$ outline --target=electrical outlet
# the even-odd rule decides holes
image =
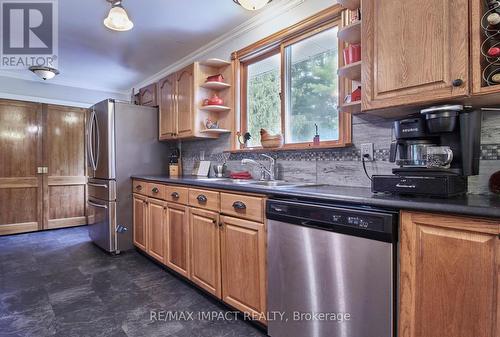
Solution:
[[[361,155],[362,157],[366,155],[368,155],[368,158],[365,158],[365,161],[373,161],[374,159],[374,147],[373,143],[363,143],[365,144],[361,144]]]

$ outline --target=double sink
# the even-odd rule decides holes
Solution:
[[[219,178],[199,178],[196,180],[201,181],[212,182],[232,184],[241,185],[247,185],[263,187],[276,188],[283,188],[304,187],[308,187],[319,186],[318,184],[314,183],[287,182],[282,180],[262,181],[251,180],[241,179]]]

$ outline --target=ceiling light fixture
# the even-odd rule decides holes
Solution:
[[[241,6],[245,9],[247,10],[254,11],[261,9],[273,0],[233,0],[235,3]]]
[[[44,80],[52,79],[53,78],[60,73],[59,72],[58,70],[54,68],[43,66],[32,66],[28,69],[38,76]]]
[[[105,0],[113,5],[112,6],[107,17],[104,20],[104,25],[108,28],[112,30],[119,31],[127,31],[133,28],[134,24],[129,18],[127,13],[123,7],[121,0]]]

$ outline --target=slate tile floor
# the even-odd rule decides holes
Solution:
[[[214,337],[218,336],[239,337],[266,336],[263,332],[243,320],[226,321],[211,320],[175,321],[150,321],[151,310],[206,312],[210,311],[225,312],[225,307],[156,265],[143,256],[134,251],[115,257],[107,255],[90,242],[85,227],[0,237],[0,337],[26,336],[41,337],[49,336],[130,337],[139,336]]]

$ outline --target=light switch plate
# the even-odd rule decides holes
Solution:
[[[366,155],[366,153],[369,157],[364,159],[366,160],[364,161],[373,161],[374,159],[374,144],[372,143],[363,143],[365,144],[361,144],[361,155],[362,157]]]

